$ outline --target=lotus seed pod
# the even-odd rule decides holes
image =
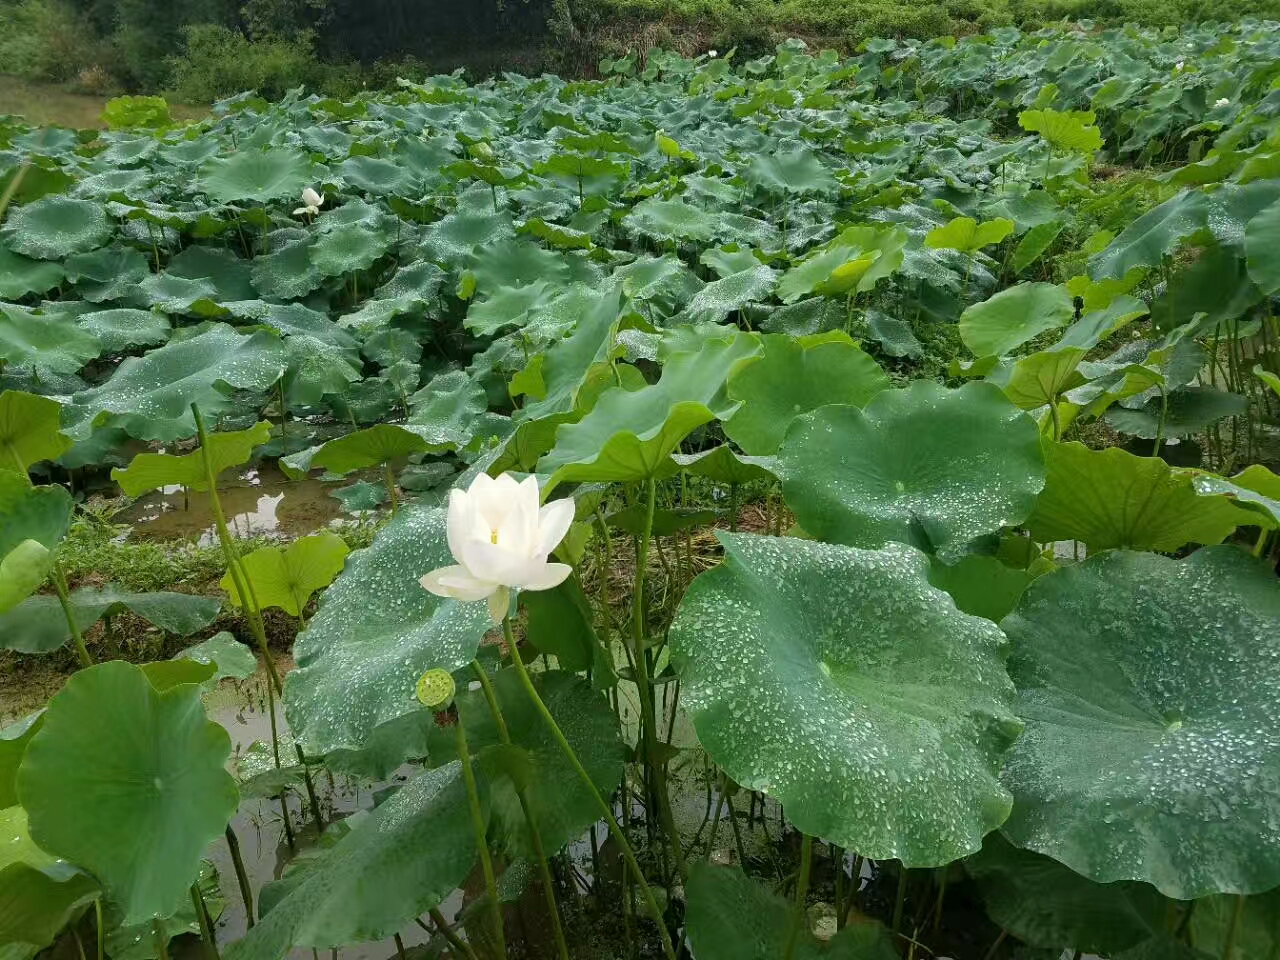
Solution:
[[[416,685],[416,696],[423,705],[431,710],[440,711],[449,707],[455,695],[456,685],[451,673],[443,669],[435,668],[427,671],[420,677]]]

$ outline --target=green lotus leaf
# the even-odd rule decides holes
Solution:
[[[1228,479],[1207,473],[1195,472],[1191,475],[1193,487],[1199,495],[1216,499],[1220,495],[1228,498],[1238,507],[1256,514],[1250,519],[1238,517],[1240,524],[1252,523],[1263,527],[1263,518],[1269,518],[1273,524],[1280,525],[1280,478],[1262,465],[1254,464]]]
[[[537,217],[529,219],[518,228],[518,233],[535,236],[554,248],[565,250],[577,249],[590,250],[594,248],[591,232],[556,223],[551,223]]]
[[[1146,439],[1153,439],[1158,435],[1165,439],[1189,437],[1202,432],[1208,427],[1228,417],[1243,415],[1248,407],[1248,400],[1244,395],[1206,387],[1193,386],[1170,392],[1163,410],[1159,397],[1153,398],[1137,409],[1115,406],[1108,410],[1105,420],[1119,432]]]
[[[322,276],[340,276],[355,271],[368,269],[390,248],[390,238],[382,232],[373,230],[359,224],[346,224],[326,232],[310,246],[309,255],[311,262]]]
[[[1175,473],[1162,459],[1138,457],[1118,448],[1094,451],[1077,442],[1045,444],[1045,458],[1047,469],[1045,487],[1026,524],[1037,541],[1073,540],[1085,543],[1091,551],[1118,548],[1171,552],[1189,543],[1218,544],[1240,526],[1257,522],[1248,512],[1234,505],[1227,496],[1201,496],[1190,475]]]
[[[375,510],[389,499],[385,484],[361,480],[347,486],[331,491],[328,495],[339,501],[343,510],[349,513],[361,513]]]
[[[445,512],[413,505],[402,507],[369,548],[353,553],[294,647],[298,667],[286,679],[285,704],[290,726],[309,755],[322,755],[336,748],[361,749],[377,726],[419,709],[412,690],[422,673],[433,668],[455,670],[469,663],[491,622],[484,603],[465,604],[435,597],[420,586],[419,579],[429,571],[455,563],[446,543]]]
[[[1265,296],[1280,292],[1280,200],[1255,215],[1248,223],[1245,233],[1245,247],[1249,276]]]
[[[1039,133],[1053,147],[1063,150],[1092,154],[1101,149],[1104,141],[1098,127],[1094,126],[1095,114],[1091,111],[1073,111],[1061,112],[1050,109],[1022,111],[1018,116],[1019,124],[1026,131]]]
[[[152,273],[147,259],[142,253],[131,247],[117,245],[74,255],[67,258],[64,264],[68,280],[75,284],[78,292],[87,300],[96,303],[115,300],[128,300],[135,295],[137,285]]]
[[[333,473],[344,475],[353,471],[386,463],[428,450],[431,445],[417,433],[396,424],[377,424],[326,442],[313,451],[309,459],[309,468],[322,467]]]
[[[421,914],[440,905],[473,868],[477,854],[460,764],[454,763],[414,776],[370,813],[349,818],[350,830],[331,846],[294,862],[292,869],[262,892],[264,914],[249,933],[222,952],[226,960],[281,960],[294,946],[326,948],[386,938]]]
[[[414,178],[410,170],[392,160],[369,156],[357,155],[345,159],[339,169],[342,176],[349,184],[369,194],[388,196],[405,196],[411,194]]]
[[[172,257],[166,267],[167,274],[188,279],[208,280],[217,292],[215,299],[219,302],[254,299],[255,290],[251,280],[251,264],[227,250],[204,246],[190,246]]]
[[[1016,845],[1046,854],[1094,881],[1141,880],[1174,898],[1189,899],[1219,892],[1259,893],[1280,884],[1279,796],[1267,786],[1280,777],[1280,734],[1273,720],[1280,672],[1280,588],[1267,565],[1233,546],[1203,547],[1181,562],[1149,553],[1106,552],[1038,578],[1002,625],[1013,646],[1008,668],[1018,686],[1018,711],[1028,727],[1006,760],[1004,781],[1017,800],[1004,832]]]
[[[513,238],[476,248],[467,256],[467,267],[476,284],[475,293],[487,296],[502,288],[546,283],[554,287],[561,287],[570,283],[571,273],[568,260],[561,254],[547,250],[538,244]]]
[[[903,357],[917,359],[923,356],[925,350],[908,322],[875,311],[868,316],[868,336],[879,343],[881,350],[890,357]]]
[[[698,352],[679,353],[669,358],[657,383],[634,392],[619,388],[604,392],[590,413],[576,423],[563,424],[557,431],[555,447],[538,462],[538,471],[553,473],[552,485],[563,480],[598,481],[636,481],[675,469],[669,458],[682,440],[697,426],[732,413],[739,406],[726,396],[725,381],[734,364],[760,349],[756,337],[738,333],[727,339],[708,340]]]
[[[19,391],[7,390],[0,393],[0,469],[15,468],[24,474],[30,466],[43,460],[55,460],[71,446],[71,440],[60,431],[62,407],[56,400]]]
[[[248,588],[259,609],[277,607],[294,617],[301,617],[312,595],[328,586],[342,571],[349,549],[340,536],[326,531],[297,539],[285,547],[269,546],[260,548],[242,557],[242,565]],[[234,606],[243,605],[229,573],[221,579],[220,584]]]
[[[728,396],[743,405],[725,424],[725,433],[750,455],[770,455],[776,453],[790,424],[798,417],[827,404],[848,404],[861,407],[891,383],[879,366],[846,335],[838,332],[799,339],[779,334],[763,335],[761,355],[743,362],[731,372],[728,381]]]
[[[960,558],[971,540],[1023,522],[1044,485],[1045,470],[1036,423],[1015,407],[991,383],[971,382],[954,391],[929,381],[916,381],[905,389],[881,391],[862,409],[846,405],[825,406],[793,422],[778,453],[778,473],[782,477],[784,497],[806,533],[831,542],[874,547],[892,541],[910,543],[935,553],[946,563]]]
[[[990,622],[958,612],[947,596],[927,583],[928,558],[899,543],[874,552],[798,539],[719,533],[726,562],[692,582],[670,631],[672,658],[682,681],[682,700],[710,757],[737,783],[777,798],[799,830],[875,858],[898,858],[910,866],[941,865],[980,848],[983,836],[1004,821],[1012,801],[997,779],[1001,756],[1021,728],[1010,709],[1014,693],[1003,666],[1004,635]]]
[[[205,451],[198,450],[182,455],[146,453],[137,454],[126,469],[112,469],[112,478],[129,497],[136,497],[148,491],[174,486],[199,491],[207,490],[209,486],[205,462]],[[271,423],[263,421],[246,430],[230,432],[216,432],[208,435],[207,453],[216,479],[225,469],[245,464],[250,461],[254,449],[268,442],[271,432]]]
[[[52,194],[12,209],[0,237],[12,252],[40,260],[61,260],[71,255],[103,246],[112,237],[113,225],[102,204],[91,201]]]
[[[646,315],[656,314],[663,317],[668,317],[676,313],[702,286],[702,282],[684,263],[674,256],[658,257],[641,257],[629,264],[619,267],[614,274],[615,279],[621,281],[623,292],[645,308]]]
[[[836,297],[871,290],[879,280],[893,273],[903,264],[907,233],[899,228],[879,229],[867,226],[849,227],[825,246],[817,249],[789,270],[778,283],[777,296],[783,303],[791,304],[812,294]]]
[[[690,299],[676,322],[695,324],[706,323],[720,323],[749,303],[764,301],[770,297],[777,282],[777,272],[757,262],[754,266],[707,284]]]
[[[230,156],[209,161],[201,170],[197,187],[215,201],[226,204],[249,201],[259,203],[300,196],[303,189],[312,185],[316,179],[309,157],[301,151],[279,147],[263,150],[246,148]]]
[[[74,506],[71,496],[63,487],[54,485],[31,487],[25,474],[0,468],[0,594],[4,595],[7,603],[16,603],[38,587],[40,583],[30,586],[42,569],[46,571],[53,559],[51,555],[68,531]],[[36,544],[48,553],[43,553],[30,543]]]
[[[560,291],[549,283],[540,280],[527,285],[498,287],[485,299],[472,302],[463,325],[478,336],[492,336],[506,326],[523,327],[535,313],[545,309]]]
[[[221,631],[213,636],[181,651],[173,659],[188,659],[204,664],[212,664],[217,668],[212,680],[216,681],[226,677],[244,679],[253,675],[258,669],[257,659],[252,651],[227,631]]]
[[[422,311],[435,302],[445,277],[444,273],[436,264],[423,260],[401,267],[390,280],[375,290],[373,298],[365,302],[357,312],[340,318],[343,326],[364,330],[371,330],[383,327],[396,316]]]
[[[1061,338],[1051,349],[1059,349],[1071,347],[1091,349],[1133,321],[1149,313],[1147,306],[1141,299],[1126,295],[1115,296],[1105,308],[1092,310],[1065,330]]]
[[[6,612],[17,606],[42,586],[53,569],[55,558],[53,552],[35,539],[27,539],[18,543],[0,558],[0,618]]]
[[[687,930],[691,946],[699,958],[710,960],[775,960],[786,955],[796,960],[895,960],[898,954],[887,931],[876,922],[851,923],[827,943],[822,945],[807,928],[792,937],[796,922],[795,905],[747,877],[739,867],[722,867],[699,861],[692,866],[688,885]]]
[[[1148,268],[1158,266],[1166,256],[1173,255],[1183,243],[1208,228],[1209,204],[1205,194],[1197,190],[1184,190],[1132,222],[1103,250],[1090,259],[1089,268],[1090,276],[1096,280],[1108,279],[1123,280],[1134,268]]]
[[[551,590],[525,592],[520,598],[527,612],[526,638],[539,652],[556,657],[561,670],[592,672],[593,685],[598,689],[610,685],[614,677],[611,655],[602,643],[593,625],[594,613],[577,577],[573,576]]]
[[[41,728],[28,744],[18,776],[18,791],[29,814],[31,837],[43,850],[82,866],[100,881],[128,924],[171,915],[188,896],[206,846],[222,834],[238,803],[235,782],[223,768],[232,748],[226,731],[206,718],[198,686],[187,683],[159,693],[138,667],[115,660],[86,668],[72,676],[50,702]]]
[[[1044,254],[1063,231],[1065,225],[1060,219],[1036,225],[1025,234],[1015,250],[1011,262],[1011,267],[1014,273],[1022,273]]]
[[[722,444],[707,450],[692,454],[673,454],[672,459],[683,470],[693,475],[706,477],[714,482],[733,485],[774,480],[776,463],[772,457],[759,457],[739,454],[727,444]]]
[[[252,283],[260,295],[287,300],[306,296],[322,284],[325,275],[311,260],[312,239],[308,238],[284,244],[269,254],[255,258],[251,270]]]
[[[210,421],[231,405],[228,397],[219,387],[224,384],[239,389],[264,391],[277,382],[287,367],[282,343],[274,334],[263,331],[244,336],[228,325],[215,323],[186,339],[173,341],[142,356],[126,358],[104,384],[75,395],[73,404],[87,417],[71,433],[84,437],[100,414],[111,414],[110,421],[139,439],[172,440],[196,433],[189,409],[194,401]]]
[[[109,353],[123,353],[134,347],[144,346],[148,347],[165,343],[169,338],[171,329],[169,320],[161,313],[148,310],[123,308],[97,311],[83,314],[76,318],[76,327],[96,339],[102,351]]]
[[[944,225],[928,232],[925,237],[926,246],[936,249],[951,249],[972,254],[989,245],[1001,242],[1012,234],[1015,228],[1014,222],[1003,217],[988,221],[980,224],[971,217],[958,217]]]
[[[205,628],[216,618],[221,605],[216,598],[173,592],[129,592],[110,583],[102,587],[83,587],[69,593],[69,604],[78,627],[83,632],[104,617],[128,610],[167,633],[184,637]],[[0,646],[23,653],[42,654],[56,650],[71,639],[70,627],[57,597],[45,594],[31,597],[7,612],[0,614]]]
[[[1064,287],[1047,283],[1024,283],[1002,290],[987,300],[967,307],[961,316],[959,328],[961,338],[967,348],[977,357],[1002,356],[1042,333],[1063,326],[1072,319],[1074,312],[1071,296]]]
[[[43,293],[61,284],[65,276],[63,265],[55,262],[37,260],[15,253],[0,245],[0,298],[11,299],[20,298],[30,293]]]
[[[622,310],[620,293],[616,286],[610,286],[600,293],[573,304],[577,307],[570,332],[550,347],[544,356],[541,368],[542,396],[533,402],[527,402],[516,415],[517,419],[529,421],[571,411],[591,369],[608,358],[613,347],[617,324]]]
[[[838,192],[839,186],[826,167],[812,151],[803,147],[795,150],[755,153],[742,174],[744,180],[774,193],[797,194],[829,194]]]
[[[976,883],[989,916],[1002,928],[1030,945],[1057,950],[1067,948],[1110,956],[1149,939],[1162,929],[1168,902],[1150,885],[1131,882],[1097,884],[1048,857],[1014,847],[997,832],[988,836],[981,851],[965,861],[966,870]]]
[[[516,790],[517,782],[525,788],[526,799],[546,850],[555,850],[578,838],[600,815],[594,799],[582,783],[512,670],[499,670],[494,679],[495,694],[513,742],[510,747],[503,746],[482,691],[468,691],[456,697],[469,744],[490,785],[491,818],[490,830],[496,845],[512,858],[536,856]],[[537,689],[602,796],[608,796],[617,788],[623,773],[623,749],[617,719],[604,696],[593,690],[585,680],[559,670],[536,675]],[[451,728],[437,728],[430,733],[430,763],[439,764],[456,760],[455,737]]]
[[[693,242],[709,242],[716,237],[718,230],[715,218],[708,212],[679,199],[665,200],[651,197],[638,203],[624,219],[623,224],[626,228],[641,235],[662,240],[681,240]]]
[[[432,447],[460,449],[471,442],[488,405],[483,386],[464,372],[455,370],[439,374],[410,398],[412,413],[405,426]]]
[[[102,347],[97,339],[77,326],[74,321],[49,315],[41,315],[18,306],[0,304],[0,360],[17,367],[33,369],[38,375],[73,374],[102,353]]]
[[[32,954],[51,943],[85,906],[100,895],[98,885],[89,877],[67,864],[59,862],[36,846],[30,838],[26,811],[20,806],[13,805],[0,811],[0,832],[6,839],[0,858],[0,942],[9,947],[19,944],[31,945]]]
[[[112,960],[156,960],[160,955],[157,944],[157,932],[168,941],[188,934],[198,937],[201,933],[201,923],[192,900],[188,897],[171,916],[135,925],[116,926],[107,932],[105,948]],[[196,882],[204,903],[204,907],[217,930],[217,923],[225,907],[225,902],[219,890],[219,879],[216,867],[211,860],[206,859],[201,862],[199,878]],[[105,915],[109,926],[112,922],[110,908]]]
[[[1197,901],[1195,911],[1191,917],[1189,939],[1200,949],[1215,959],[1244,960],[1255,957],[1271,958],[1280,948],[1280,890],[1246,898],[1241,904],[1236,896],[1220,895],[1207,897]],[[1226,954],[1228,931],[1235,925],[1235,948]],[[1236,918],[1237,906],[1241,912]]]
[[[1035,577],[1025,569],[1010,567],[996,557],[969,554],[950,566],[934,560],[929,571],[929,580],[932,585],[947,592],[961,611],[998,623],[1015,608],[1020,597]]]
[[[1034,410],[1050,404],[1056,404],[1065,393],[1086,381],[1077,368],[1088,352],[1083,347],[1054,347],[1019,359],[1014,365],[1004,389],[1006,396],[1021,409]]]

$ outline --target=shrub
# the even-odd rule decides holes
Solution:
[[[106,56],[105,46],[63,0],[11,0],[0,3],[0,61],[3,65],[3,72],[31,80],[62,82],[73,80],[84,68],[99,64]]]
[[[186,50],[184,54],[167,59],[173,91],[179,99],[190,103],[209,102],[247,90],[254,90],[269,99],[277,99],[290,89],[302,85],[338,92],[352,86],[343,67],[317,62],[313,52],[311,35],[304,34],[294,39],[269,39],[251,40],[239,31],[212,24],[185,27]]]

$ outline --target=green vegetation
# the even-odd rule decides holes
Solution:
[[[851,57],[788,40],[771,52],[606,56],[599,81],[515,76],[473,84],[455,72],[345,99],[293,89],[274,101],[243,91],[183,124],[158,97],[112,99],[98,131],[0,125],[0,644],[16,674],[50,661],[71,674],[44,707],[0,732],[0,954],[166,958],[175,936],[196,935],[227,960],[270,960],[364,942],[454,960],[654,958],[712,960],[1101,957],[1111,960],[1270,960],[1280,954],[1280,535],[1280,24],[1245,21],[1178,28],[999,28],[965,39],[870,39]],[[283,475],[365,519],[275,543],[234,536],[229,472]],[[101,490],[208,505],[207,545],[146,545],[117,526]],[[267,720],[237,757],[207,695],[257,667]],[[249,873],[241,846],[253,828],[286,865]],[[160,22],[170,38],[232,29],[184,23],[179,3]],[[279,30],[280,5],[252,4],[254,31]],[[331,800],[345,791],[363,809],[345,818]],[[352,37],[370,37],[374,20],[352,12]],[[223,900],[246,922],[216,926]],[[118,3],[117,29],[146,5]],[[293,642],[287,672],[272,651]]]

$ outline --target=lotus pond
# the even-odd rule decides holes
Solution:
[[[1280,433],[1280,23],[1247,22],[1161,31],[1070,27],[926,42],[871,41],[851,60],[789,42],[767,57],[684,58],[659,51],[604,63],[599,82],[515,76],[471,86],[456,74],[345,102],[297,93],[276,104],[243,94],[184,126],[149,99],[113,101],[105,133],[0,123],[0,641],[12,666],[66,665],[52,698],[0,734],[0,958],[286,957],[540,958],[1277,960],[1280,952]],[[203,557],[169,583],[141,571],[148,537]]]

